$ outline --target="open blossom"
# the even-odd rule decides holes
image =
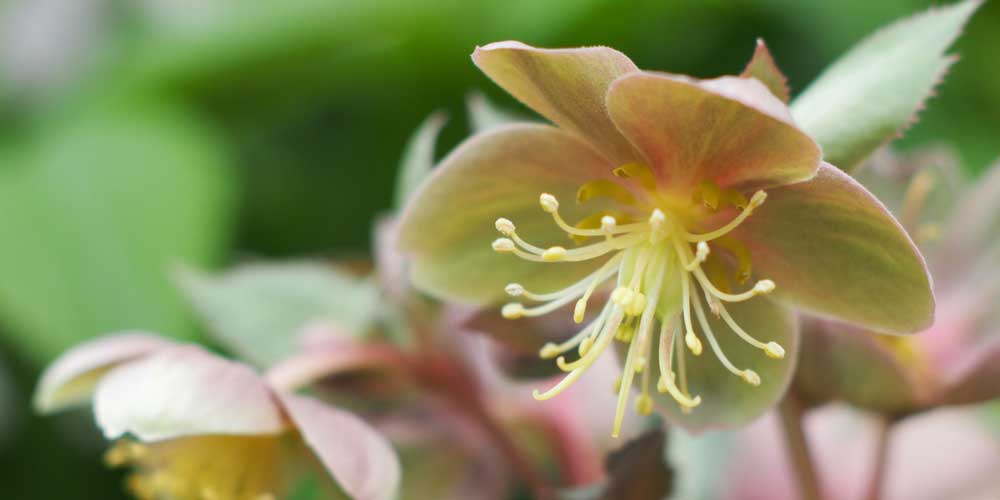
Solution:
[[[47,413],[89,400],[92,394],[97,423],[107,438],[117,442],[106,454],[108,465],[132,467],[127,486],[139,499],[186,498],[258,500],[284,498],[296,487],[304,474],[318,462],[337,484],[327,486],[330,493],[340,489],[353,498],[371,500],[392,498],[399,481],[398,459],[386,439],[357,417],[310,398],[272,389],[269,383],[247,366],[220,358],[194,345],[180,345],[147,334],[129,333],[99,339],[79,346],[63,355],[44,373],[35,399],[37,409]]]
[[[819,402],[835,399],[891,415],[904,415],[945,405],[973,404],[1000,397],[1000,387],[995,383],[1000,367],[1000,320],[996,306],[1000,299],[1000,265],[998,217],[1000,213],[1000,163],[992,168],[976,183],[964,179],[955,160],[946,151],[932,150],[901,157],[886,153],[880,156],[858,177],[883,197],[924,250],[937,288],[938,309],[934,323],[917,336],[885,338],[864,329],[826,320],[809,320],[804,324],[808,337],[803,344],[802,367],[796,379],[797,390],[806,398]]]
[[[472,60],[496,82],[556,125],[513,124],[473,136],[450,154],[410,199],[402,219],[401,245],[413,255],[412,276],[416,285],[441,297],[485,303],[499,300],[504,292],[516,298],[502,309],[508,319],[543,315],[572,304],[574,321],[583,326],[567,341],[545,345],[539,353],[567,373],[559,383],[535,395],[537,399],[551,399],[582,376],[601,354],[618,342],[624,358],[613,434],[617,434],[633,385],[640,387],[635,410],[648,415],[657,401],[667,416],[692,428],[739,424],[763,412],[782,395],[794,367],[798,333],[790,305],[887,332],[910,332],[925,326],[933,315],[933,298],[921,255],[893,218],[871,194],[836,168],[821,161],[820,147],[796,126],[779,94],[783,80],[762,45],[744,75],[705,80],[639,70],[625,55],[608,48],[538,49],[516,42],[500,42],[476,49]],[[591,306],[607,294],[603,306]]]

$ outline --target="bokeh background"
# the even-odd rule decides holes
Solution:
[[[297,256],[358,257],[368,252],[371,220],[390,206],[396,165],[408,135],[428,114],[443,108],[451,118],[439,148],[445,152],[466,134],[465,101],[470,92],[482,91],[498,104],[520,109],[475,69],[468,56],[476,45],[511,38],[542,46],[610,45],[626,52],[639,66],[706,77],[738,72],[753,51],[755,37],[764,37],[796,93],[855,41],[882,25],[932,4],[921,0],[830,0],[682,1],[508,0],[494,2],[391,0],[198,1],[194,0],[4,0],[0,4],[0,497],[121,499],[121,474],[101,466],[103,445],[86,412],[42,419],[32,416],[29,399],[42,366],[68,346],[103,332],[142,327],[180,338],[204,339],[170,281],[170,270],[180,262],[211,269],[245,259]],[[969,175],[975,175],[1000,156],[1000,3],[985,4],[954,48],[962,57],[914,127],[895,145],[904,149],[935,142],[955,146]]]

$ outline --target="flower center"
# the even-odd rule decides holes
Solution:
[[[764,278],[740,293],[730,293],[726,261],[713,253],[713,248],[721,248],[736,265],[736,282],[743,283],[751,276],[749,249],[729,234],[751,215],[766,199],[765,191],[757,191],[749,199],[734,190],[722,190],[710,181],[700,183],[688,203],[701,204],[714,216],[729,205],[739,212],[727,222],[708,232],[690,232],[685,224],[686,216],[667,208],[678,206],[656,191],[654,178],[648,168],[634,163],[617,169],[615,173],[635,183],[643,199],[635,200],[627,188],[606,180],[586,184],[579,190],[578,201],[585,201],[596,195],[610,196],[649,216],[642,220],[622,224],[612,215],[589,216],[573,227],[560,216],[558,199],[544,192],[539,198],[542,209],[552,215],[555,224],[575,240],[600,237],[602,241],[575,248],[556,246],[541,249],[518,236],[514,222],[501,217],[495,227],[503,236],[493,242],[494,251],[513,254],[529,261],[552,263],[607,259],[596,271],[562,290],[545,293],[531,292],[515,282],[506,286],[507,294],[541,304],[527,308],[520,302],[507,303],[501,310],[506,319],[544,315],[575,301],[573,321],[583,323],[591,296],[608,280],[617,275],[617,283],[599,314],[575,335],[562,343],[547,343],[540,351],[541,358],[553,359],[567,375],[548,391],[533,393],[535,398],[543,401],[557,395],[581,377],[615,339],[627,346],[623,371],[617,391],[618,397],[613,435],[618,436],[633,381],[640,375],[641,392],[635,402],[636,412],[648,416],[654,404],[650,394],[651,360],[658,365],[657,391],[671,396],[686,413],[699,405],[702,397],[689,393],[685,365],[685,348],[698,357],[703,351],[702,340],[693,327],[695,320],[721,366],[754,387],[762,382],[755,370],[736,368],[723,351],[709,323],[704,306],[742,340],[774,359],[783,359],[785,351],[777,342],[761,342],[746,332],[734,319],[724,304],[745,301],[774,290],[775,283]],[[579,357],[569,362],[565,355],[575,348]]]
[[[279,449],[281,445],[276,436],[198,436],[145,444],[125,439],[119,440],[105,455],[106,464],[113,467],[129,465],[135,468],[127,481],[128,488],[136,497],[144,499],[174,498],[272,500],[278,497]]]

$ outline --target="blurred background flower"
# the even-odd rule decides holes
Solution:
[[[627,3],[592,0],[478,2],[398,0],[303,0],[211,3],[179,0],[9,0],[0,5],[0,239],[0,356],[10,372],[12,403],[1,401],[0,429],[16,424],[19,431],[0,437],[0,479],[9,498],[124,498],[120,474],[103,470],[99,434],[81,414],[45,420],[29,417],[28,399],[42,367],[69,346],[104,332],[142,327],[182,340],[208,339],[168,276],[177,264],[210,269],[256,257],[329,256],[347,258],[368,253],[372,219],[391,206],[397,160],[411,131],[431,112],[444,107],[458,125],[445,128],[438,150],[447,151],[465,134],[463,100],[470,90],[482,89],[502,105],[520,109],[476,70],[468,57],[476,44],[515,38],[539,46],[610,45],[628,54],[642,68],[665,68],[702,77],[739,71],[752,51],[755,37],[764,37],[796,94],[839,54],[879,25],[932,4],[924,0],[798,2],[773,0],[750,3],[641,0]],[[955,146],[961,168],[973,178],[998,155],[996,133],[1000,126],[1000,66],[994,62],[1000,41],[1000,3],[986,3],[953,49],[963,57],[919,121],[896,146],[906,150],[933,140]],[[996,413],[984,425],[997,428]],[[57,469],[61,480],[48,480]]]

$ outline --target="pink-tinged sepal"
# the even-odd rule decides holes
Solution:
[[[912,333],[928,326],[933,321],[934,307],[931,279],[922,256],[902,227],[877,199],[850,177],[825,162],[813,180],[769,190],[766,204],[735,231],[750,248],[755,272],[771,279],[777,284],[775,294],[779,299],[821,316],[837,319],[887,333]]]
[[[788,103],[790,99],[790,93],[787,82],[787,77],[781,72],[766,45],[763,39],[758,38],[753,56],[740,76],[747,78],[756,78],[768,88],[772,94],[783,102]]]
[[[603,200],[595,199],[580,207],[574,201],[583,180],[613,179],[612,168],[599,153],[577,138],[550,126],[521,124],[501,127],[470,138],[447,156],[411,198],[401,218],[399,244],[411,257],[411,278],[416,286],[441,297],[460,302],[485,303],[497,301],[504,296],[504,287],[511,282],[519,282],[534,290],[556,290],[594,270],[594,263],[545,266],[498,254],[490,244],[500,236],[496,228],[496,220],[503,216],[517,222],[517,231],[541,245],[572,245],[572,241],[555,226],[550,215],[539,209],[539,193],[550,193],[563,201],[564,218],[571,221],[579,220],[592,211],[609,207]]]
[[[816,143],[795,126],[786,106],[759,81],[751,78],[723,77],[710,80],[699,80],[679,75],[642,72],[623,76],[612,84],[607,97],[608,112],[617,126],[642,153],[663,186],[688,193],[700,182],[708,180],[720,186],[746,190],[779,185],[811,178],[819,167],[821,152]]]
[[[544,49],[532,47],[517,41],[503,41],[476,48],[472,58],[476,65],[499,85],[522,102],[563,129],[579,135],[593,144],[613,163],[620,164],[635,160],[635,152],[608,117],[605,107],[605,95],[611,82],[622,75],[639,70],[626,55],[607,47],[595,47],[560,49]]]

